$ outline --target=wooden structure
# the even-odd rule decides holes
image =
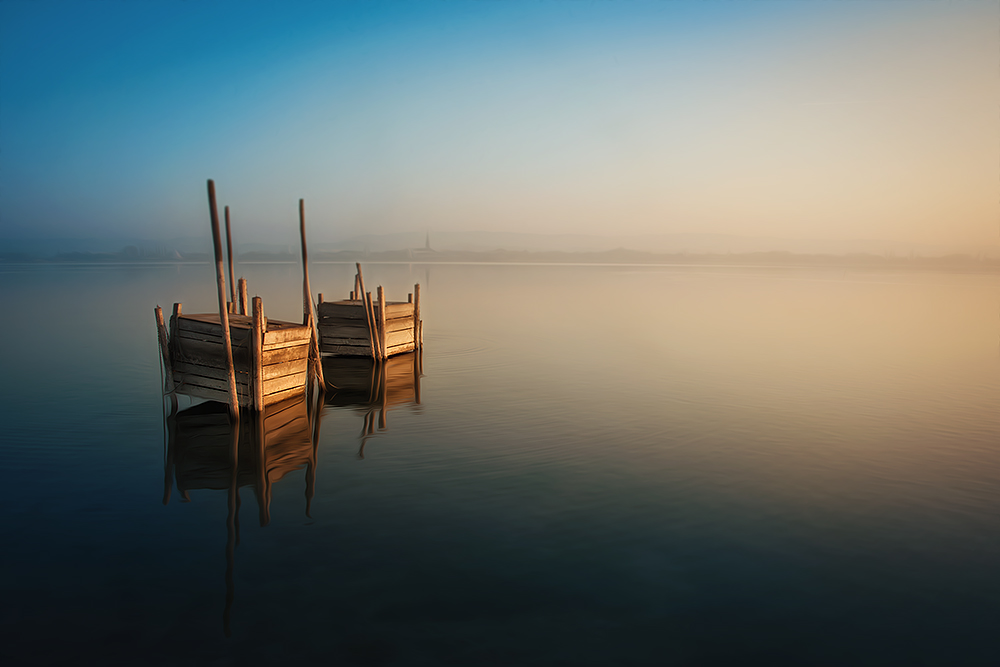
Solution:
[[[422,347],[422,321],[420,317],[420,284],[416,285],[406,301],[386,302],[382,286],[377,287],[377,298],[373,299],[370,292],[366,292],[360,264],[356,264],[355,290],[350,292],[348,299],[339,301],[324,301],[321,293],[316,309],[321,353],[325,355],[366,357],[378,360],[385,360],[392,356],[417,350]]]
[[[218,313],[184,314],[180,303],[175,303],[168,330],[159,305],[155,309],[159,343],[165,374],[165,390],[169,395],[180,394],[228,403],[232,419],[238,419],[240,406],[260,412],[267,406],[305,392],[309,384],[310,370],[317,379],[321,390],[324,386],[313,304],[310,298],[303,201],[299,201],[300,230],[303,266],[304,312],[302,324],[266,319],[260,297],[253,297],[252,314],[248,312],[246,280],[239,279],[239,295],[233,281],[232,245],[229,206],[225,207],[225,216],[229,264],[229,301],[226,296],[222,249],[214,182],[208,180],[208,196],[215,254],[219,308]]]
[[[307,381],[312,330],[308,325],[272,320],[263,316],[261,300],[257,296],[253,300],[254,316],[229,315],[229,329],[239,406],[259,410],[293,396],[304,393]],[[170,320],[165,363],[169,365],[173,392],[228,403],[229,399],[229,372],[223,351],[224,337],[218,314],[182,314],[181,304],[176,304]]]

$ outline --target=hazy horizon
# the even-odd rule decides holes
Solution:
[[[3,2],[0,6],[0,240],[206,238],[206,178],[216,179],[221,204],[232,206],[237,243],[289,243],[296,239],[296,200],[305,197],[311,242],[331,243],[368,234],[488,232],[617,236],[709,234],[839,243],[860,239],[903,245],[990,247],[1000,239],[1000,126],[996,123],[1000,10],[996,2],[816,2],[558,2],[209,3]]]

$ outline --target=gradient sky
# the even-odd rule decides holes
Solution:
[[[207,227],[206,178],[216,179],[221,204],[231,204],[241,242],[295,239],[297,198],[305,197],[312,239],[322,242],[369,232],[469,230],[596,234],[702,232],[812,239],[883,239],[907,243],[997,244],[1000,227],[1000,2],[991,1],[605,1],[297,2],[53,2],[0,1],[0,238],[127,237],[162,239],[203,234]]]

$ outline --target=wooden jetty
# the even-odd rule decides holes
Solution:
[[[409,294],[407,301],[386,301],[382,286],[377,287],[377,297],[373,299],[372,294],[365,290],[361,266],[357,264],[357,273],[355,277],[355,289],[350,292],[348,299],[337,301],[324,301],[321,293],[317,306],[320,347],[322,355],[367,357],[378,360],[384,360],[395,355],[419,350],[422,346],[422,321],[420,317],[420,284],[414,285],[414,292]]]
[[[304,392],[306,386],[312,331],[311,326],[267,319],[263,315],[260,297],[254,297],[254,315],[230,315],[228,325],[239,405],[261,410],[267,406]],[[229,385],[229,371],[223,350],[224,336],[218,313],[183,315],[180,303],[175,305],[170,319],[167,346],[173,389],[177,393],[226,403],[230,402]]]
[[[253,297],[252,312],[248,313],[246,280],[240,278],[238,302],[233,277],[229,206],[225,209],[230,282],[229,297],[227,301],[219,223],[213,181],[208,180],[208,195],[215,253],[219,309],[217,313],[184,314],[180,303],[175,303],[168,330],[159,305],[155,309],[160,348],[165,374],[165,390],[169,395],[181,394],[228,403],[232,418],[238,418],[240,406],[261,412],[265,407],[305,392],[311,375],[324,387],[315,319],[309,285],[303,201],[299,201],[300,228],[303,264],[304,315],[302,324],[268,319],[265,315],[261,298]]]

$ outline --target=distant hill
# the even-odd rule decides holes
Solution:
[[[629,235],[539,234],[495,232],[431,232],[430,243],[433,250],[487,252],[495,250],[541,252],[601,252],[618,249],[660,253],[733,254],[764,252],[789,252],[799,254],[820,254],[833,255],[868,254],[884,256],[941,256],[953,254],[967,254],[975,256],[1000,257],[1000,245],[980,246],[939,246],[864,239],[844,241],[790,239],[713,234],[663,234]],[[421,248],[425,245],[425,233],[400,233],[396,234],[358,236],[341,242],[319,245],[323,250],[345,250],[377,252]]]
[[[880,240],[811,240],[714,234],[589,235],[581,234],[539,234],[475,231],[430,232],[430,248],[435,252],[496,253],[602,253],[617,251],[679,255],[743,255],[753,253],[790,253],[798,255],[869,255],[887,258],[902,257],[942,257],[952,255],[968,255],[972,257],[1000,258],[1000,245],[962,246],[911,244]],[[154,240],[129,238],[113,239],[86,238],[35,240],[0,240],[0,256],[8,261],[75,257],[143,259],[192,259],[212,255],[211,240],[206,236]],[[407,257],[420,256],[427,242],[427,232],[411,232],[380,235],[363,235],[334,242],[309,244],[313,252],[397,253],[408,252]],[[289,243],[235,243],[235,253],[248,259],[257,258],[295,257],[298,253],[298,239],[289,239]]]

